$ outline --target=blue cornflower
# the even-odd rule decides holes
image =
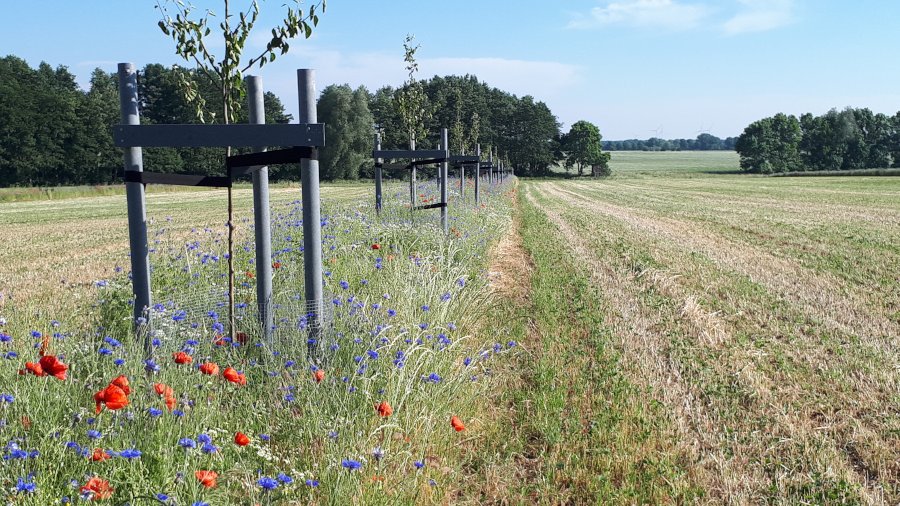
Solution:
[[[150,373],[155,373],[160,371],[160,366],[152,359],[146,359],[144,362],[144,370]]]
[[[258,437],[263,441],[270,441],[271,437],[267,434],[259,434]]]
[[[192,503],[192,506],[210,506],[210,503],[202,501],[194,501],[196,502]]]
[[[343,280],[342,279],[339,283],[340,287],[345,290],[349,289],[349,284],[347,281]]]
[[[8,352],[4,354],[4,358],[9,359],[9,360],[16,359],[18,356],[17,352],[13,351],[8,351]]]
[[[173,314],[172,319],[173,321],[178,322],[182,321],[186,319],[187,315],[185,310],[178,310]]]
[[[424,466],[425,468],[425,463],[422,461],[414,461],[414,465],[416,468],[417,469],[422,469]]]
[[[113,353],[112,350],[109,349],[105,347],[101,347],[98,351],[99,354],[109,356],[107,355],[111,355]]]
[[[152,346],[157,347],[158,347],[162,344],[161,343],[160,339],[156,338],[153,338],[151,342]]]
[[[36,484],[32,481],[27,481],[21,477],[17,479],[16,488],[16,492],[33,493],[36,489]],[[29,475],[28,479],[30,480],[31,478]]]
[[[136,449],[127,449],[119,452],[119,456],[123,458],[130,459],[135,459],[140,458],[143,453]]]
[[[102,433],[100,431],[94,430],[89,430],[88,432],[87,430],[87,435],[90,439],[94,439],[94,440],[98,439],[102,437]]]
[[[464,366],[468,366],[470,365],[472,361],[471,357],[466,357],[463,362]]]
[[[152,417],[158,417],[162,415],[162,410],[155,408],[152,407],[148,408],[148,414]]]
[[[273,490],[279,486],[279,482],[272,478],[263,476],[256,482],[260,487],[266,490]]]
[[[279,473],[276,478],[281,482],[285,484],[289,484],[293,483],[294,480],[289,476],[283,473]]]
[[[430,310],[430,306],[426,305],[422,305],[421,308],[422,311],[424,312],[428,312]]]
[[[454,323],[450,322],[451,323],[447,323],[447,326],[448,330],[453,331],[457,330],[457,326]]]
[[[211,438],[208,434],[202,433],[197,437],[198,442],[206,444],[210,444],[212,443],[212,439]]]
[[[358,461],[350,459],[344,459],[341,464],[345,468],[351,471],[360,469],[363,465]]]
[[[209,443],[205,443],[202,447],[202,451],[207,454],[214,454],[218,452],[219,448],[214,445]]]
[[[458,278],[456,282],[457,285],[461,287],[464,287],[465,285],[465,279],[463,278]]]
[[[428,328],[428,324],[426,323],[421,323],[420,322],[419,327],[422,330],[426,330]]]
[[[6,393],[2,393],[4,394],[0,394],[0,402],[4,402],[9,404],[13,403],[15,399],[13,395]]]
[[[115,339],[110,336],[106,336],[105,338],[104,336],[104,341],[111,346],[115,348],[121,346],[121,342]]]
[[[450,293],[449,292],[445,292],[447,293],[442,294],[440,298],[441,301],[444,302],[448,302],[452,297]]]
[[[125,364],[125,360],[121,358],[114,360],[114,364],[117,366],[121,366]]]
[[[312,487],[317,487],[320,485],[319,484],[318,480],[310,479],[305,480],[305,482],[306,485]]]
[[[193,439],[189,438],[181,438],[178,442],[178,444],[182,447],[187,449],[189,448],[191,449],[196,448],[197,444]]]
[[[509,341],[507,344],[508,347],[511,348],[516,346],[517,345],[516,341]]]
[[[379,358],[379,355],[377,351],[372,350],[368,350],[367,353],[367,354],[371,360],[375,360]]]
[[[438,374],[433,372],[427,377],[427,381],[429,381],[435,383],[439,383],[442,379]]]
[[[173,410],[172,413],[173,415],[178,417],[182,417],[186,414],[181,410],[175,409],[177,410]]]
[[[388,317],[394,317],[397,315],[397,311],[393,309],[388,309],[387,312]]]

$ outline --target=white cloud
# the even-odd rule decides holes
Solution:
[[[767,31],[784,26],[792,22],[793,18],[793,0],[738,0],[743,7],[737,14],[723,23],[722,28],[726,34],[732,35],[744,33]]]
[[[605,6],[592,8],[588,16],[580,16],[569,23],[569,28],[588,28],[605,25],[620,24],[651,28],[661,28],[673,30],[685,30],[697,27],[710,13],[709,9],[704,5],[680,3],[674,0],[624,0],[620,1],[610,2]]]

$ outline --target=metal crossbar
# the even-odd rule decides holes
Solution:
[[[146,184],[160,184],[184,186],[216,187],[225,188],[232,186],[232,181],[230,177],[222,176],[187,175],[183,174],[172,174],[148,172],[124,171],[120,174],[126,182]]]
[[[373,158],[378,159],[401,159],[424,158],[440,158],[442,161],[450,156],[447,150],[373,150]]]

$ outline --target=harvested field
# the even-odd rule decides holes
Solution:
[[[662,175],[628,169],[602,181],[533,182],[523,185],[523,203],[547,215],[564,247],[574,256],[608,305],[603,324],[612,330],[623,368],[633,382],[647,387],[646,403],[662,402],[676,430],[677,455],[685,455],[685,472],[712,503],[827,503],[844,501],[871,504],[896,504],[900,498],[900,233],[900,181],[893,178],[769,178],[668,172]]]

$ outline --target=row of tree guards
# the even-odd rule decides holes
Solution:
[[[257,294],[257,306],[263,338],[271,343],[274,329],[271,252],[271,222],[269,210],[268,165],[300,163],[301,177],[303,232],[304,293],[311,343],[316,343],[323,328],[324,299],[323,290],[318,150],[325,145],[325,125],[317,122],[315,76],[312,69],[298,69],[299,124],[265,125],[261,77],[246,77],[250,124],[215,125],[211,124],[140,125],[136,69],[132,63],[119,63],[118,70],[121,116],[121,124],[113,128],[114,145],[124,148],[124,179],[126,188],[131,266],[136,330],[142,330],[142,322],[152,304],[145,196],[145,184],[162,184],[230,188],[237,177],[252,175],[253,190]],[[480,146],[474,156],[449,156],[447,129],[442,129],[440,150],[385,151],[380,149],[380,138],[376,136],[374,153],[376,172],[376,209],[380,213],[382,205],[382,172],[384,160],[410,159],[410,211],[440,208],[443,231],[449,233],[447,210],[449,164],[459,168],[461,198],[465,193],[465,167],[475,169],[475,203],[480,202],[480,182],[483,173],[490,185],[512,172],[493,163],[495,152],[490,152],[488,162],[481,162]],[[143,168],[142,147],[251,147],[257,152],[226,157],[227,174],[220,177],[146,172]],[[416,167],[439,164],[440,203],[416,206]],[[145,351],[151,354],[150,335],[145,333]],[[310,357],[318,356],[316,344],[310,344]],[[292,146],[271,152],[264,146]],[[231,317],[229,331],[234,338],[234,321]]]
[[[445,233],[449,233],[448,214],[448,190],[449,166],[452,165],[458,169],[460,199],[465,200],[466,182],[466,167],[474,168],[474,200],[476,205],[481,201],[481,178],[485,178],[489,184],[502,183],[504,177],[512,174],[511,169],[506,168],[501,162],[494,164],[495,150],[490,151],[487,162],[481,161],[481,146],[476,144],[476,155],[449,155],[448,130],[444,127],[441,132],[440,150],[381,150],[381,134],[375,134],[375,148],[373,152],[375,171],[375,202],[376,212],[380,214],[383,203],[383,180],[384,164],[386,160],[411,160],[404,168],[409,171],[410,211],[424,210],[437,208],[441,209],[441,223]],[[417,204],[417,168],[434,164],[439,166],[438,177],[441,199],[438,203],[426,205]]]

